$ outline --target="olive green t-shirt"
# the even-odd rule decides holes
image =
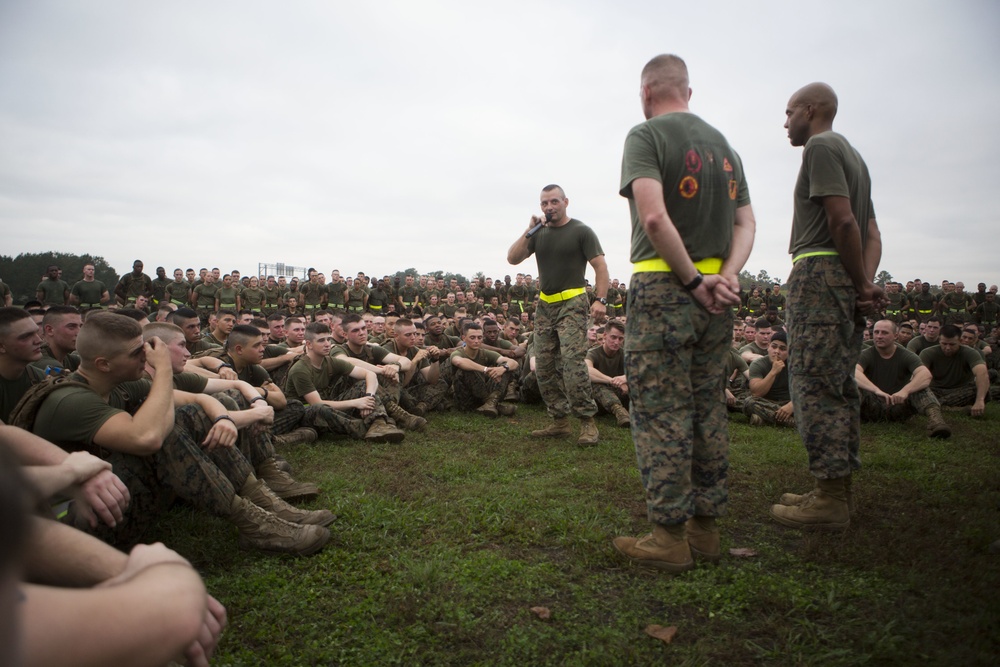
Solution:
[[[794,207],[792,228],[789,250],[793,258],[808,252],[836,251],[823,204],[823,198],[830,195],[849,198],[851,209],[858,224],[863,248],[867,238],[868,222],[876,217],[871,197],[871,182],[867,166],[861,156],[842,135],[832,131],[826,131],[810,137],[803,151],[802,163],[794,191]]]
[[[222,287],[216,291],[215,297],[219,302],[219,307],[224,308],[235,309],[237,304],[238,289],[232,287],[228,288]]]
[[[219,290],[215,283],[209,284],[203,283],[194,288],[194,292],[197,297],[197,307],[214,309],[216,292]]]
[[[939,344],[924,350],[920,353],[920,360],[930,371],[932,375],[931,389],[951,389],[961,387],[974,381],[974,375],[972,369],[976,366],[985,364],[981,354],[969,347],[961,345],[953,356],[949,357],[944,353]]]
[[[35,291],[44,293],[41,300],[44,305],[63,305],[66,303],[65,298],[65,293],[69,289],[68,285],[65,281],[59,280],[54,281],[47,278],[41,281]]]
[[[624,367],[624,354],[621,348],[616,354],[609,356],[605,351],[603,346],[597,346],[587,351],[586,358],[592,362],[594,368],[605,375],[612,377],[620,376],[625,374]]]
[[[897,344],[893,356],[885,360],[874,347],[866,348],[861,352],[858,363],[867,378],[881,390],[889,394],[893,394],[902,389],[911,379],[914,371],[921,366],[921,360],[916,354]]]
[[[497,365],[501,357],[499,353],[489,350],[479,349],[474,357],[470,354],[471,350],[467,347],[463,347],[452,352],[449,358],[453,360],[459,357],[469,359],[486,367],[492,367]]]
[[[775,378],[770,390],[763,398],[782,404],[789,402],[791,399],[789,384],[788,367],[786,366]],[[761,379],[765,378],[773,367],[773,363],[769,357],[765,356],[753,361],[749,366],[749,379]]]
[[[639,216],[631,186],[637,178],[650,178],[662,183],[667,212],[682,238],[689,256],[695,261],[711,257],[727,258],[730,251],[736,209],[751,203],[741,160],[722,134],[699,117],[690,113],[669,113],[652,118],[632,129],[626,138],[622,162],[620,195],[629,199],[632,224],[631,249],[630,259],[633,263],[658,256],[646,234]]]
[[[103,295],[107,290],[103,282],[95,280],[90,282],[81,280],[74,284],[71,290],[71,295],[78,298],[81,306],[100,306]]]
[[[528,240],[528,251],[535,254],[543,292],[547,294],[557,294],[565,290],[584,287],[586,283],[586,267],[590,261],[604,252],[593,230],[578,220],[572,219],[565,224],[558,227],[544,227]]]
[[[345,359],[328,356],[323,358],[320,368],[316,368],[308,358],[304,357],[295,363],[288,372],[285,388],[286,398],[306,402],[304,396],[315,391],[325,398],[328,389],[341,379],[347,377],[354,370],[354,366]]]
[[[33,431],[37,435],[69,451],[92,448],[95,436],[106,421],[120,412],[135,413],[148,395],[151,385],[149,380],[139,380],[120,384],[112,391],[106,403],[93,389],[79,387],[69,387],[58,390],[49,395],[39,409]],[[87,380],[78,374],[72,374],[69,379],[87,384]]]
[[[10,381],[0,376],[0,422],[9,423],[10,414],[27,390],[33,385],[45,379],[44,371],[33,366],[28,366],[18,378]]]

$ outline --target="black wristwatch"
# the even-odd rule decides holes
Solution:
[[[608,303],[606,298],[604,297],[597,297],[599,298],[595,299],[603,305],[607,306]]]

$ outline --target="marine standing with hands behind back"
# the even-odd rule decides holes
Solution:
[[[838,107],[837,94],[825,83],[812,83],[798,90],[787,103],[785,127],[792,147],[804,146],[802,163],[794,191],[793,223],[789,250],[794,264],[788,283],[789,374],[798,430],[808,454],[810,472],[816,479],[816,488],[805,494],[784,494],[770,512],[773,519],[788,527],[835,530],[849,527],[852,472],[860,467],[860,393],[854,376],[861,349],[865,316],[878,311],[883,301],[883,290],[872,282],[881,257],[881,239],[871,198],[871,181],[865,161],[844,137],[831,129]]]
[[[756,226],[741,160],[723,135],[689,110],[690,90],[686,63],[675,55],[660,55],[645,65],[641,77],[641,103],[646,121],[628,132],[623,155],[620,194],[630,201],[633,274],[630,284],[625,342],[625,366],[631,403],[631,426],[652,532],[642,537],[616,537],[613,542],[617,550],[638,564],[676,573],[693,568],[695,557],[716,563],[722,556],[716,518],[724,513],[728,491],[728,417],[722,389],[727,351],[731,336],[733,307],[740,304],[738,275],[751,252]]]
[[[597,444],[599,436],[594,417],[598,409],[593,398],[585,358],[588,347],[586,336],[588,317],[603,319],[606,315],[606,299],[609,283],[609,274],[600,242],[592,229],[567,215],[568,199],[560,185],[547,185],[541,192],[540,202],[544,217],[532,216],[528,230],[515,241],[508,251],[508,261],[515,266],[535,253],[537,261],[541,291],[535,318],[534,344],[536,353],[536,372],[541,393],[553,422],[547,428],[533,431],[532,437],[562,437],[572,433],[568,418],[571,412],[582,421],[578,445],[589,446]],[[590,306],[586,292],[585,270],[588,263],[595,269],[594,289],[597,299]]]

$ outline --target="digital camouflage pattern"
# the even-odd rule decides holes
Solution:
[[[648,518],[653,524],[674,525],[683,523],[692,516],[722,516],[728,497],[727,481],[729,441],[727,411],[723,400],[724,362],[732,331],[732,313],[712,315],[700,306],[672,273],[635,273],[631,279],[625,341],[625,365],[631,403],[631,429],[642,483],[645,488]]]
[[[549,416],[558,419],[572,414],[578,417],[593,417],[598,410],[592,395],[588,369],[584,360],[589,346],[586,337],[589,314],[589,304],[587,296],[583,294],[564,301],[553,303],[539,301],[535,322],[534,343],[536,358],[536,373],[539,390],[546,405]]]
[[[854,378],[855,369],[861,349],[865,319],[856,308],[856,291],[848,274],[838,256],[812,256],[795,261],[788,283],[789,315],[788,324],[789,352],[788,365],[792,398],[795,407],[796,425],[808,454],[810,471],[818,479],[833,479],[847,476],[860,467],[860,393]]]

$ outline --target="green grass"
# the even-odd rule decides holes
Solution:
[[[749,428],[741,416],[733,419],[729,514],[722,522],[723,548],[750,547],[759,555],[749,558],[725,557],[720,567],[703,567],[676,577],[631,566],[610,546],[613,536],[646,532],[645,509],[629,433],[600,418],[601,445],[579,450],[573,441],[532,441],[525,434],[548,421],[541,408],[521,406],[516,418],[489,421],[477,415],[435,414],[426,434],[409,434],[403,445],[368,445],[326,440],[285,452],[300,479],[318,482],[324,491],[312,507],[329,507],[339,515],[327,549],[310,558],[274,557],[239,551],[229,523],[183,508],[172,510],[156,536],[191,559],[230,614],[215,665],[960,665],[995,664],[1000,649],[1000,555],[989,554],[989,545],[1000,536],[1000,408],[990,405],[985,421],[948,412],[955,435],[945,442],[926,439],[921,417],[902,425],[864,425],[863,470],[854,476],[858,513],[843,534],[801,534],[770,522],[767,509],[782,492],[810,489],[804,451],[792,430]],[[643,634],[649,623],[679,627],[670,646]],[[533,606],[549,607],[552,618],[543,622],[528,611]]]

